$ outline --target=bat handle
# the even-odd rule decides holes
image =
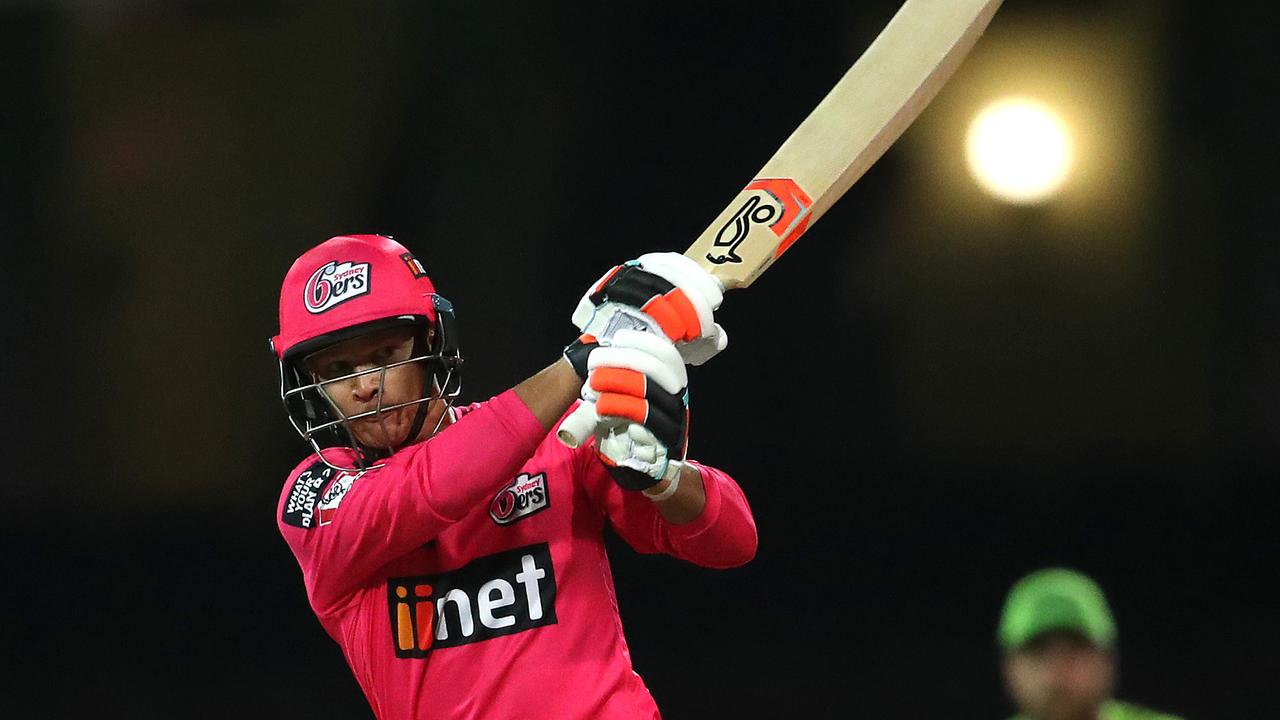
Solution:
[[[557,430],[557,437],[566,447],[577,448],[590,437],[599,420],[594,402],[583,402],[563,420]]]
[[[709,273],[711,277],[722,294],[729,289],[721,278],[713,273]]]

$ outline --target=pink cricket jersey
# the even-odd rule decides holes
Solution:
[[[653,698],[633,668],[621,624],[602,533],[606,521],[639,553],[665,553],[706,567],[725,568],[747,563],[756,550],[756,528],[743,492],[726,473],[698,464],[706,487],[706,509],[691,523],[670,526],[642,494],[622,490],[613,482],[589,446],[570,451],[544,430],[521,400],[511,391],[459,411],[459,420],[429,440],[400,450],[379,469],[358,473],[335,471],[311,456],[289,475],[278,505],[278,526],[300,565],[309,601],[325,630],[336,640],[379,720],[442,718],[599,719],[660,717]]]

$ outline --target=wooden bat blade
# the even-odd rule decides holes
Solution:
[[[907,0],[873,43],[751,181],[685,252],[718,278],[726,289],[747,287],[802,235],[898,138],[939,91],[984,30],[1003,0]]]

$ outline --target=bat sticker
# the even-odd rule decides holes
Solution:
[[[747,238],[753,225],[768,225],[775,235],[783,240],[775,254],[780,256],[807,228],[812,201],[808,194],[791,178],[758,178],[747,185],[743,192],[760,191],[751,195],[738,211],[720,228],[712,244],[713,249],[727,248],[716,254],[708,253],[705,258],[716,265],[743,262],[737,251],[742,242]]]

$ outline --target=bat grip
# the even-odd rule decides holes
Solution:
[[[731,288],[726,288],[724,281],[718,276],[713,273],[708,273],[722,294]],[[714,309],[718,309],[717,305]]]
[[[583,402],[562,421],[556,432],[557,436],[561,443],[571,448],[577,448],[590,437],[599,420],[594,402]]]

